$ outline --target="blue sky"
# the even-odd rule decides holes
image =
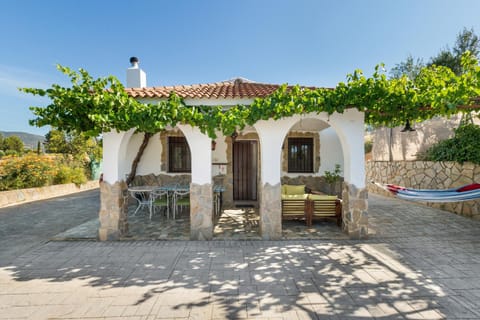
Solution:
[[[285,83],[333,87],[355,69],[371,72],[376,64],[385,62],[387,70],[410,54],[426,60],[448,45],[452,46],[459,31],[472,27],[480,35],[480,0],[408,0],[402,1],[370,0],[244,0],[240,1],[214,0],[127,1],[71,0],[26,1],[22,0],[0,0],[1,7],[0,14],[0,131],[24,131],[43,135],[50,129],[30,127],[27,121],[33,116],[27,107],[34,105],[47,105],[49,100],[37,98],[18,92],[17,87],[47,87],[54,83],[67,85],[66,79],[54,68],[57,63],[76,69],[82,67],[96,77],[114,75],[124,82],[130,56],[139,56],[141,68],[146,71],[148,86],[215,82],[241,76],[255,81],[269,83]]]

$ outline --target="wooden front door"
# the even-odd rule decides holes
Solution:
[[[257,201],[257,161],[258,153],[256,141],[247,140],[245,141],[235,141],[233,145],[233,200],[252,201]]]

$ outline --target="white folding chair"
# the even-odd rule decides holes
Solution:
[[[183,208],[191,206],[190,205],[190,191],[188,190],[175,190],[173,194],[173,202],[174,200],[173,207],[173,216],[174,220],[177,213],[178,209],[183,210]]]
[[[150,219],[152,219],[152,213],[154,214],[155,213],[155,209],[156,207],[160,207],[160,209],[165,208],[167,214],[167,218],[169,218],[170,207],[169,206],[169,195],[167,190],[161,189],[154,189],[150,194],[150,203],[151,207],[150,212]]]

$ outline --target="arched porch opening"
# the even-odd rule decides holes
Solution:
[[[179,234],[178,230],[183,230],[182,226],[175,225],[182,224],[188,229],[190,225],[190,210],[179,210],[173,207],[173,199],[174,191],[178,188],[189,191],[192,179],[192,166],[191,145],[198,142],[188,140],[188,134],[183,133],[186,128],[174,127],[153,135],[150,139],[138,165],[135,176],[128,187],[125,182],[127,176],[130,172],[135,157],[144,138],[144,133],[137,133],[133,130],[126,132],[111,132],[104,135],[108,146],[104,151],[104,159],[108,160],[109,165],[104,173],[104,181],[101,185],[105,192],[101,190],[102,207],[106,209],[100,211],[100,225],[99,234],[111,234],[103,239],[113,239],[127,237],[134,239],[169,239],[173,236],[179,239],[190,239]],[[157,210],[147,204],[141,205],[139,199],[132,190],[143,187],[151,190],[161,188],[168,191],[169,205]],[[146,195],[139,195],[145,200]],[[195,172],[204,171],[197,168]],[[159,230],[161,224],[164,230]],[[211,145],[207,147],[210,152]],[[176,217],[172,219],[175,211]]]
[[[281,213],[282,217],[282,234],[284,238],[306,238],[329,237],[338,238],[341,229],[336,226],[340,221],[340,206],[338,206],[337,216],[335,216],[335,200],[331,200],[332,206],[328,205],[332,216],[319,221],[315,219],[313,226],[309,224],[308,214],[316,204],[308,201],[323,194],[329,197],[335,196],[341,200],[342,192],[344,158],[340,140],[336,132],[327,121],[322,120],[317,117],[306,117],[300,119],[290,127],[282,145],[281,169],[282,201]],[[332,182],[326,178],[326,171],[333,175],[337,166],[340,171],[338,180]],[[294,189],[302,192],[298,195],[288,194]],[[317,210],[324,206],[320,202],[316,202]],[[289,188],[294,185],[298,188]],[[341,203],[339,199],[337,206]]]
[[[262,237],[266,239],[278,239],[282,238],[281,214],[282,152],[286,136],[297,123],[302,123],[306,119],[313,119],[314,124],[327,123],[334,131],[340,143],[337,150],[341,148],[343,155],[343,175],[344,179],[342,188],[343,210],[342,214],[343,220],[343,228],[351,238],[365,238],[368,234],[367,199],[365,184],[364,151],[363,153],[364,114],[354,109],[348,109],[341,114],[314,113],[294,116],[273,121],[260,121],[255,124],[262,146],[261,150],[262,154],[261,160],[262,170],[261,175],[262,187],[260,206],[260,222]]]
[[[191,179],[191,153],[189,143],[186,137],[178,127],[169,128],[151,137],[138,165],[135,176],[129,187],[127,194],[129,206],[126,210],[129,229],[128,237],[134,239],[170,239],[175,238],[185,240],[189,239],[188,233],[190,225],[190,212],[188,204]],[[136,133],[131,136],[125,149],[123,171],[121,178],[125,177],[129,174],[132,164],[143,138],[143,133]],[[152,198],[148,199],[152,204],[150,208],[143,206],[135,215],[133,214],[138,206],[134,190],[136,188],[151,190],[143,196]],[[181,205],[175,205],[174,199],[178,199],[182,196]]]

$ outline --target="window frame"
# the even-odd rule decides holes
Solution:
[[[287,173],[314,173],[314,155],[315,151],[314,144],[314,139],[311,137],[289,137],[287,140]],[[292,153],[292,149],[295,145],[299,150],[307,148],[307,159],[302,160],[297,158],[295,161],[292,161],[293,157]]]
[[[189,146],[187,141],[185,137],[179,136],[169,136],[167,144],[168,146],[168,173],[191,173],[191,154]],[[176,161],[176,157],[181,157],[180,161]],[[176,156],[175,152],[179,152],[180,154]],[[181,163],[180,167],[178,167],[178,163]],[[181,151],[175,151],[179,149]]]

